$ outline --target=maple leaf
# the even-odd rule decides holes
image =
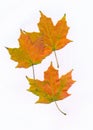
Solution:
[[[39,96],[39,100],[35,103],[49,103],[64,99],[65,98],[69,96],[71,94],[68,94],[67,90],[68,92],[68,90],[75,81],[73,80],[72,79],[72,75],[71,77],[72,70],[66,74],[62,76],[59,78],[58,74],[58,70],[57,70],[52,66],[52,62],[51,64],[48,69],[48,70],[44,72],[44,81],[36,80],[37,79],[32,79],[27,77],[28,80],[30,85],[31,85],[29,89],[27,90],[33,93],[38,96]]]
[[[29,34],[24,31],[21,30],[21,33],[19,39],[18,38],[19,44],[19,48],[7,48],[11,56],[11,59],[17,62],[18,62],[17,68],[18,67],[22,67],[27,68],[31,66],[39,63],[48,55],[49,55],[50,52],[46,51],[46,47],[44,45],[42,36],[38,33],[37,32],[33,32]]]
[[[57,62],[57,67],[59,67],[57,58],[55,50],[58,50],[62,48],[70,42],[72,41],[66,38],[69,28],[67,25],[66,18],[66,13],[62,18],[62,19],[58,21],[56,25],[53,25],[53,23],[51,19],[52,18],[46,17],[40,10],[41,17],[39,22],[38,25],[40,32],[43,36],[44,40],[44,44],[45,42],[46,46],[49,46],[52,52],[53,51],[54,51]]]

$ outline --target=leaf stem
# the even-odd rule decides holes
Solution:
[[[59,68],[58,57],[57,59],[56,51],[54,49],[54,53],[57,65],[57,68]]]
[[[33,77],[34,81],[35,79],[35,74],[34,65],[32,65]]]
[[[60,109],[56,101],[55,102],[57,108],[62,114],[67,115],[67,114]]]

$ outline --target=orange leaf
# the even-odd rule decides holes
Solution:
[[[21,30],[21,32],[20,36],[18,40],[19,40],[19,48],[7,48],[11,56],[11,59],[17,62],[18,62],[18,63],[17,67],[22,67],[27,68],[31,66],[39,63],[48,55],[49,55],[50,51],[49,53],[48,50],[46,52],[46,48],[43,42],[43,38],[42,37],[39,33],[35,32],[30,33],[30,34],[25,32]]]
[[[75,81],[72,80],[72,75],[71,77],[72,71],[72,70],[66,74],[62,76],[59,79],[58,74],[58,70],[57,70],[52,66],[52,62],[51,64],[47,71],[44,72],[44,81],[37,80],[33,79],[31,79],[27,77],[28,80],[30,85],[31,85],[29,89],[27,90],[33,93],[38,96],[39,96],[39,101],[38,99],[37,103],[49,103],[59,100],[61,100],[69,96],[70,94],[67,93],[68,90]]]
[[[66,38],[69,28],[67,25],[66,19],[66,15],[64,15],[62,19],[58,21],[56,25],[54,26],[52,21],[51,18],[46,17],[40,10],[40,12],[41,16],[40,21],[38,24],[39,29],[41,34],[43,35],[44,39],[44,43],[50,47],[52,51],[58,50],[62,48],[70,42],[72,41]]]

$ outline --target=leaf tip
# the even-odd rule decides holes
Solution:
[[[64,13],[65,18],[66,17],[66,13]]]
[[[8,50],[10,48],[6,47],[4,47]]]
[[[28,76],[25,77],[28,79]]]
[[[21,34],[22,33],[22,29],[20,29]]]
[[[63,17],[64,18],[66,19],[66,12]]]
[[[41,10],[39,10],[40,14],[42,15],[43,14]]]
[[[27,90],[26,88],[26,91],[31,92],[29,87]]]
[[[39,11],[41,16],[41,17],[45,16],[42,11]]]
[[[24,30],[20,29],[20,32],[21,34],[25,32]]]
[[[50,67],[55,68],[53,66],[53,62],[51,61],[49,68],[52,68]]]
[[[40,13],[43,13],[41,12],[43,11],[39,10]]]
[[[26,76],[26,79],[29,80],[29,78],[30,77]]]
[[[20,31],[21,35],[22,34],[27,32],[23,30],[21,28]]]

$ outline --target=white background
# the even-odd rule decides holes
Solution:
[[[93,128],[93,68],[93,26],[93,13],[92,15],[93,9],[93,5],[92,0],[0,0],[0,130],[43,130],[92,130]],[[57,51],[60,67],[59,72],[59,76],[66,73],[73,68],[74,69],[72,77],[77,81],[68,91],[73,95],[61,101],[58,101],[58,104],[62,110],[66,112],[67,116],[62,115],[57,109],[54,103],[52,103],[47,105],[43,104],[35,104],[35,101],[39,98],[25,90],[29,87],[28,82],[25,77],[26,75],[32,78],[32,68],[26,69],[19,69],[14,67],[18,64],[10,59],[10,56],[5,48],[6,47],[18,47],[18,38],[20,34],[20,29],[27,31],[38,31],[37,22],[38,24],[40,16],[39,11],[40,10],[47,16],[52,18],[54,24],[66,13],[68,24],[70,27],[68,38],[74,41],[68,45],[63,49]],[[43,72],[49,67],[51,60],[56,69],[56,64],[55,59],[53,54],[52,54],[44,60],[41,64],[35,66],[36,78],[43,80]]]

